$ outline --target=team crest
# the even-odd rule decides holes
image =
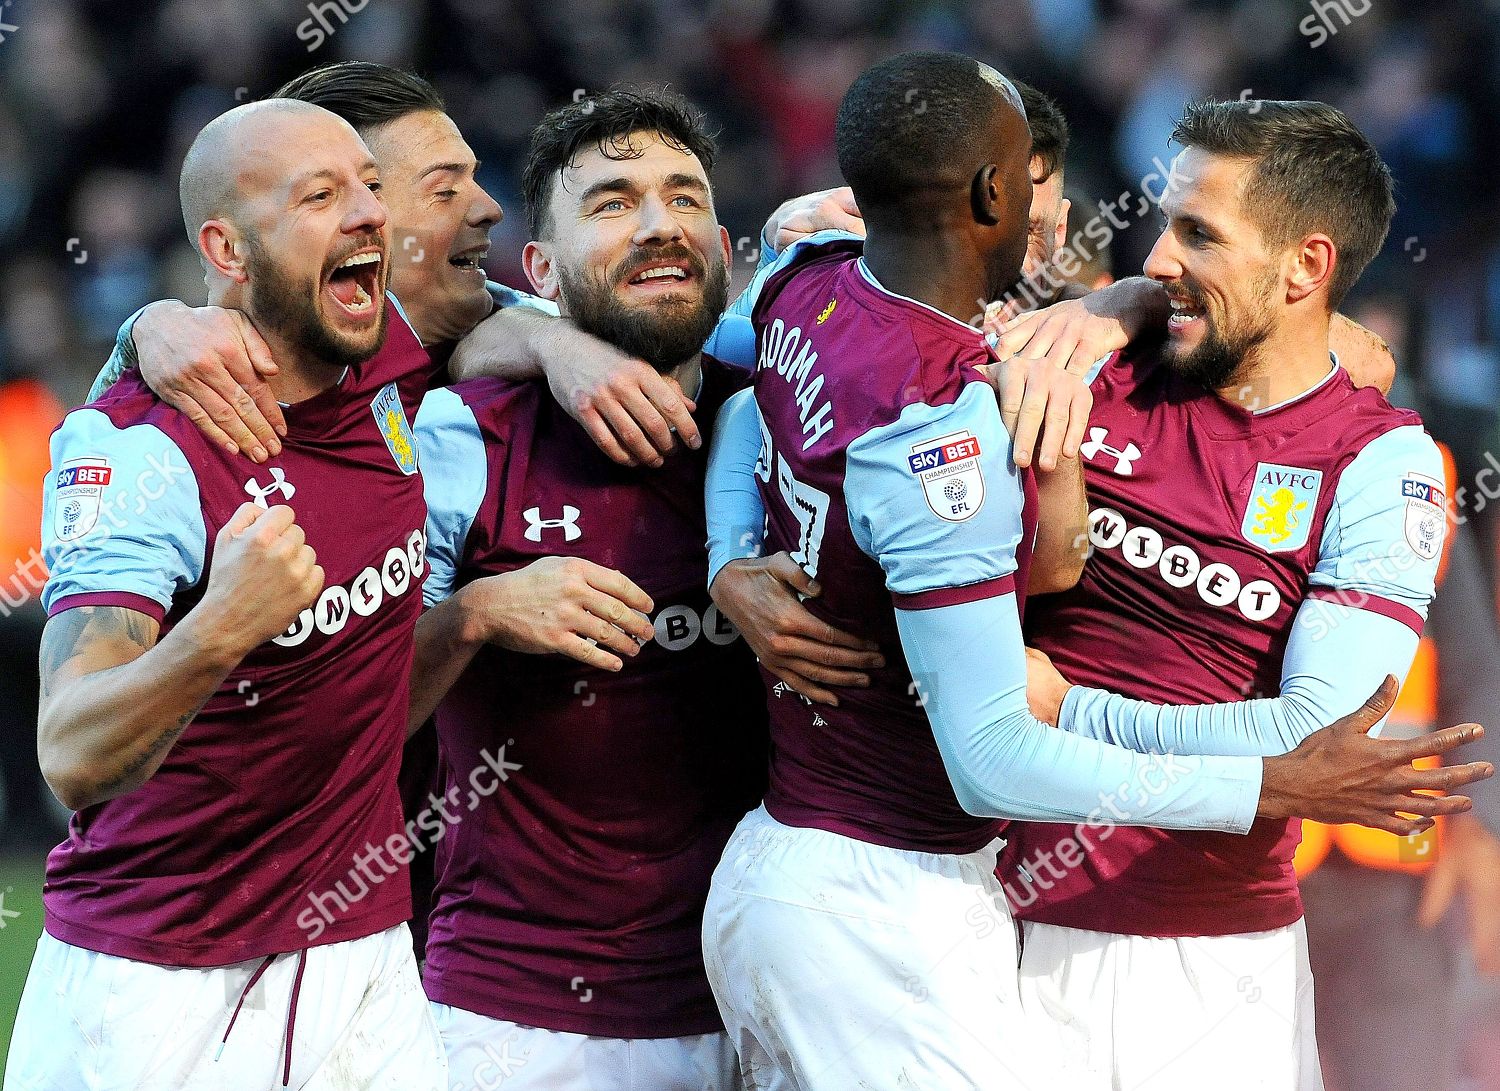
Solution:
[[[1436,559],[1442,548],[1446,527],[1446,499],[1443,486],[1433,479],[1414,472],[1407,472],[1401,483],[1402,496],[1406,498],[1405,523],[1405,538],[1412,549],[1421,559],[1429,561]]]
[[[418,467],[416,440],[407,418],[395,383],[390,383],[383,388],[372,402],[371,407],[378,426],[389,450],[398,467],[406,475],[416,474]]]
[[[70,542],[80,539],[96,526],[101,509],[103,492],[110,482],[112,471],[107,458],[100,456],[89,456],[66,461],[57,474],[54,504],[54,535],[60,542]]]
[[[1322,471],[1267,463],[1257,463],[1254,484],[1242,522],[1242,534],[1249,541],[1272,553],[1296,551],[1307,543],[1322,483]]]
[[[914,446],[908,456],[910,471],[921,479],[927,504],[939,517],[952,522],[965,521],[978,512],[984,500],[985,486],[980,463],[980,443],[969,431],[965,430]]]

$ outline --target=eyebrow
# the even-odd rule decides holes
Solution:
[[[299,190],[317,180],[339,181],[339,174],[330,168],[323,168],[297,176],[293,181],[292,186],[293,190]],[[360,168],[359,174],[372,170],[378,170],[378,166],[374,160],[370,158]]]
[[[471,167],[469,163],[448,162],[430,165],[417,176],[419,181],[434,173],[443,172],[450,172],[462,174],[467,173]],[[476,160],[472,165],[474,173],[478,172],[479,164]]]
[[[638,193],[641,187],[633,180],[624,175],[600,181],[586,188],[578,197],[578,205],[583,205],[606,193]],[[703,179],[684,173],[672,173],[662,180],[665,187],[672,188],[687,188],[707,196],[709,190]]]

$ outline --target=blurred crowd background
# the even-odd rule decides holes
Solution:
[[[1500,5],[1494,0],[956,0],[928,3],[875,0],[144,0],[10,0],[0,7],[0,597],[0,852],[7,861],[0,885],[23,918],[0,916],[1,1047],[39,920],[39,862],[64,822],[34,769],[35,648],[41,622],[27,565],[36,541],[46,436],[63,408],[80,402],[124,317],[154,297],[202,300],[202,276],[178,219],[176,180],[182,151],[206,120],[316,64],[354,57],[412,68],[434,81],[483,163],[481,181],[509,210],[490,251],[494,278],[524,287],[518,261],[525,236],[516,183],[528,132],[546,108],[618,82],[667,84],[699,103],[721,131],[723,153],[715,177],[720,217],[736,241],[740,281],[752,270],[759,225],[785,196],[838,183],[831,136],[838,99],[856,74],[875,59],[908,48],[964,50],[1054,95],[1074,130],[1066,165],[1074,231],[1098,214],[1097,201],[1135,192],[1171,156],[1165,139],[1182,104],[1197,96],[1325,99],[1347,111],[1376,144],[1397,178],[1399,210],[1384,251],[1344,307],[1391,343],[1402,374],[1394,400],[1421,406],[1431,431],[1453,448],[1481,576],[1464,590],[1492,623],[1495,540],[1485,469],[1495,465],[1500,384],[1500,217],[1495,217],[1500,104]],[[1422,1085],[1432,1091],[1490,1086],[1500,1065],[1492,998],[1454,940],[1454,958],[1389,969],[1438,977],[1465,1038],[1449,1075]],[[1113,239],[1114,275],[1137,273],[1158,226],[1154,208]],[[1493,668],[1467,684],[1500,685]],[[1372,1044],[1391,1027],[1370,1026]]]

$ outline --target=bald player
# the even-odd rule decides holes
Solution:
[[[18,1014],[4,1089],[96,1089],[446,1088],[446,1067],[411,954],[407,876],[380,872],[313,941],[295,919],[306,898],[351,890],[358,862],[371,846],[404,843],[396,776],[407,717],[407,680],[424,570],[424,506],[410,427],[432,366],[411,328],[388,300],[386,219],[371,153],[348,123],[312,104],[272,100],[237,108],[207,125],[186,156],[181,186],[184,221],[205,268],[209,303],[247,313],[281,364],[271,382],[288,424],[283,449],[264,466],[225,451],[130,375],[101,399],[71,413],[54,436],[44,512],[48,621],[41,648],[40,764],[50,786],[77,815],[47,864],[46,921]]]

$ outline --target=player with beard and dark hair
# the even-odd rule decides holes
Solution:
[[[1394,207],[1390,174],[1364,135],[1339,111],[1319,102],[1234,102],[1195,104],[1177,124],[1173,136],[1183,146],[1160,206],[1166,224],[1145,265],[1171,305],[1166,338],[1128,347],[1105,363],[1096,380],[1087,459],[1093,554],[1078,589],[1039,603],[1027,618],[1034,657],[1031,701],[1043,718],[1131,746],[1219,753],[1282,754],[1389,675],[1403,679],[1416,653],[1443,546],[1447,505],[1441,456],[1415,413],[1391,407],[1376,389],[1356,389],[1327,348],[1332,311],[1382,244]],[[1141,828],[1081,839],[1072,827],[1019,826],[1003,860],[1017,916],[1026,921],[1021,986],[1039,1035],[1083,1062],[1070,1084],[1086,1091],[1149,1081],[1165,1088],[1321,1088],[1307,941],[1292,858],[1301,833],[1297,822],[1259,821],[1244,839]],[[1150,1033],[1120,1013],[1171,1011]],[[1255,982],[1257,1003],[1245,1003],[1245,981]],[[1145,654],[1150,673],[1130,670]],[[1075,866],[1055,868],[1061,850]]]
[[[282,361],[271,385],[287,416],[287,442],[266,467],[223,450],[130,374],[104,397],[70,413],[52,439],[53,469],[46,486],[47,625],[42,642],[38,753],[47,781],[74,816],[67,839],[48,857],[45,924],[12,1038],[5,1088],[230,1091],[348,1086],[436,1091],[447,1086],[442,1048],[425,1004],[406,926],[411,899],[401,861],[365,881],[356,864],[372,845],[405,844],[397,783],[424,558],[424,503],[410,426],[432,365],[386,290],[388,250],[376,162],[349,124],[311,104],[274,100],[239,107],[208,124],[190,147],[181,174],[182,209],[214,306],[242,309]],[[313,935],[303,925],[306,898],[342,900],[345,911]]]
[[[1004,818],[1135,825],[1244,835],[1255,819],[1330,812],[1402,834],[1426,830],[1437,813],[1465,810],[1471,801],[1410,795],[1420,781],[1455,787],[1493,774],[1488,764],[1417,773],[1410,759],[1478,734],[1473,725],[1417,742],[1374,741],[1364,736],[1395,696],[1389,681],[1362,707],[1280,756],[1160,757],[1164,747],[1121,749],[1064,715],[1056,732],[1029,713],[1020,619],[1036,513],[981,366],[989,359],[982,333],[961,321],[976,294],[1000,292],[1018,276],[1027,235],[1027,132],[1015,90],[994,70],[956,54],[903,54],[864,72],[840,104],[837,133],[840,163],[868,223],[868,240],[816,234],[793,245],[750,286],[760,354],[753,392],[734,397],[720,419],[709,491],[710,545],[717,565],[729,535],[760,517],[735,503],[745,474],[757,477],[770,550],[785,550],[824,587],[809,609],[828,622],[877,639],[893,664],[834,708],[812,707],[770,690],[772,771],[764,805],[741,822],[714,876],[704,916],[704,953],[720,1009],[755,1086],[978,1088],[1070,1087],[1068,1043],[1040,1048],[1021,1013],[1014,931],[995,870]],[[1249,580],[1228,599],[1229,577],[1205,567],[1201,595],[1259,610],[1274,595]],[[1152,1026],[1174,1017],[1164,1004],[1133,1008]],[[1155,498],[1155,511],[1170,513],[1185,484]],[[1170,549],[1159,556],[1169,584],[1182,560]],[[1120,649],[1139,671],[1141,641],[1121,640]],[[1169,452],[1161,472],[1184,464],[1182,452]],[[1221,726],[1202,750],[1235,737]],[[1096,652],[1108,636],[1095,632],[1086,648]]]
[[[465,1078],[503,1054],[526,1058],[506,1079],[506,1087],[555,1091],[728,1091],[736,1086],[734,1050],[722,1028],[704,973],[699,930],[709,875],[735,822],[761,797],[765,772],[765,715],[752,655],[709,599],[702,498],[707,450],[678,449],[658,469],[611,462],[541,384],[481,379],[429,394],[417,421],[418,440],[428,466],[429,570],[414,675],[420,706],[433,704],[457,677],[435,715],[450,791],[468,791],[467,774],[497,750],[520,769],[437,844],[437,880],[424,978],[455,1075]],[[725,304],[730,240],[715,215],[708,175],[714,148],[695,112],[674,95],[613,90],[550,113],[535,132],[526,166],[529,212],[538,232],[524,252],[532,284],[583,329],[641,357],[682,385],[706,423],[749,376],[701,352]],[[590,639],[613,662],[612,674],[566,658],[529,656],[486,644],[484,610],[470,601],[477,585],[548,556],[588,560],[621,572],[643,590],[631,614],[610,599],[594,605],[593,629],[579,628],[579,659]]]

